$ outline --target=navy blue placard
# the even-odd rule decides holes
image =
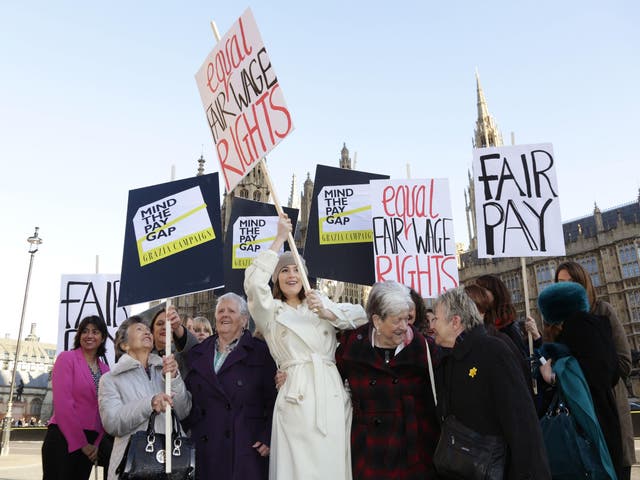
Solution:
[[[223,240],[221,224],[219,186],[218,173],[214,173],[137,189],[129,191],[120,289],[118,302],[118,306],[129,305],[216,288],[224,285],[222,250]],[[216,238],[141,266],[133,220],[138,209],[170,196],[174,195],[199,185],[206,207],[206,211]]]
[[[304,251],[304,256],[310,276],[366,285],[374,284],[375,275],[373,259],[373,246],[372,242],[364,243],[341,244],[331,245],[321,245],[319,241],[318,210],[318,202],[317,198],[322,188],[330,186],[368,184],[370,180],[388,179],[389,176],[327,166],[317,164],[315,177],[313,194]]]
[[[233,292],[240,295],[245,296],[243,285],[245,269],[233,269],[232,264],[233,226],[239,217],[260,216],[278,216],[275,205],[271,204],[254,201],[238,197],[234,197],[232,201],[230,219],[225,236],[224,253],[224,258],[225,292]],[[292,222],[293,230],[295,232],[296,225],[299,211],[296,209],[282,207],[283,211],[288,215]],[[285,242],[285,249],[289,250],[288,242]],[[267,249],[271,243],[262,246]]]

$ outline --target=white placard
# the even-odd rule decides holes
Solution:
[[[57,353],[73,349],[75,335],[78,324],[85,316],[96,315],[105,320],[109,334],[106,347],[107,351],[107,358],[111,366],[115,365],[114,356],[114,346],[113,341],[118,327],[129,315],[128,307],[117,307],[117,303],[120,280],[120,276],[116,274],[75,274],[73,275],[61,275],[61,282],[58,326]]]
[[[293,130],[293,124],[278,81],[251,10],[247,9],[209,54],[195,76],[206,115],[209,128],[212,134],[227,192],[231,191],[248,172],[285,137]]]
[[[371,213],[371,200],[369,194],[369,185],[365,184],[351,185],[326,186],[321,189],[317,197],[319,226],[319,244],[324,245],[372,242]]]
[[[196,246],[216,238],[200,188],[196,186],[153,202],[138,209],[133,219],[136,240],[141,267],[145,265]]]
[[[423,298],[434,298],[444,291],[458,286],[458,274],[448,179],[407,179],[405,180],[374,180],[370,182],[373,234],[375,277],[376,281],[395,280],[408,286],[420,293]]]
[[[275,216],[248,216],[244,217],[238,217],[233,226],[232,269],[246,269],[257,255],[269,247],[276,237],[279,217]],[[285,251],[282,246],[280,252]]]
[[[565,256],[565,251],[554,157],[552,145],[546,144],[503,146],[478,149],[473,150],[473,166],[478,252],[478,258],[508,257]]]

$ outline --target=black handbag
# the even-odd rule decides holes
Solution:
[[[504,440],[500,437],[478,433],[464,425],[452,415],[448,415],[442,425],[440,438],[433,459],[435,468],[441,478],[467,480],[500,480],[504,478],[505,468],[506,446]]]
[[[172,412],[173,426],[171,434],[172,438],[172,450],[171,454],[172,470],[170,474],[165,473],[165,434],[155,433],[155,419],[157,414],[154,410],[150,417],[146,431],[136,431],[130,438],[121,462],[116,470],[119,480],[193,480],[195,476],[195,448],[191,439],[183,435],[174,410]]]

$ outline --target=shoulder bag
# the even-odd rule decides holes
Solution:
[[[453,415],[447,413],[447,406],[451,394],[450,389],[445,396],[441,396],[444,420],[441,426],[440,437],[433,458],[433,462],[439,478],[457,480],[502,480],[505,476],[506,452],[506,445],[502,437],[478,433],[462,423]]]
[[[172,471],[169,475],[165,473],[165,434],[155,433],[155,419],[157,414],[154,410],[150,417],[146,431],[136,431],[130,438],[121,462],[116,470],[119,480],[191,480],[195,478],[195,448],[191,439],[184,435],[178,422],[176,412],[172,411],[173,426],[171,434],[172,438]]]
[[[559,388],[557,388],[548,410],[540,422],[544,443],[547,451],[550,467],[554,480],[570,480],[578,478],[585,478],[602,479],[609,478],[602,465],[596,445],[587,438],[570,411]]]

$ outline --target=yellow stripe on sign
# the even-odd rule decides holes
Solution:
[[[269,241],[274,241],[276,237],[275,236],[257,240],[235,244],[232,245],[232,269],[246,269],[252,262],[254,257],[237,257],[236,253],[240,246],[241,245],[255,245]],[[258,249],[252,250],[257,251]]]
[[[144,266],[172,255],[215,239],[216,235],[212,227],[210,227],[200,231],[191,233],[172,241],[144,252],[141,247],[141,243],[138,243],[138,250],[140,261],[140,265]]]
[[[372,206],[368,206],[360,207],[360,208],[345,212],[338,213],[334,215],[330,215],[325,217],[320,217],[320,222],[326,221],[326,220],[329,216],[334,217],[341,217],[354,214],[359,213],[363,211],[370,210]]]
[[[322,245],[339,244],[362,243],[373,242],[373,234],[372,230],[357,230],[355,231],[323,232],[320,233],[319,243]]]

